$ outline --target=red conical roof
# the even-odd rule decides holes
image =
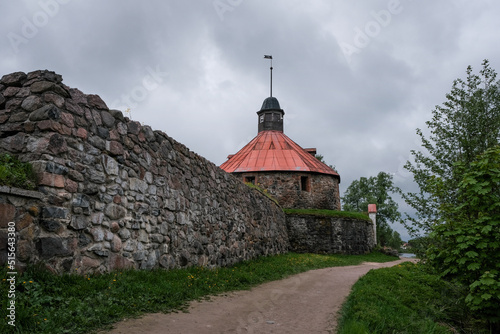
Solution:
[[[238,152],[220,166],[224,170],[229,173],[253,172],[268,171],[300,171],[327,174],[339,176],[333,169],[320,161],[314,156],[305,150],[280,131],[269,130],[259,132],[257,136]]]

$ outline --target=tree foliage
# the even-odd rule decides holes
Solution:
[[[462,176],[457,188],[455,203],[443,203],[440,207],[442,214],[440,219],[433,227],[430,236],[435,242],[428,252],[429,263],[437,269],[443,276],[455,279],[466,285],[469,289],[468,294],[465,299],[471,309],[487,319],[500,325],[500,196],[500,145],[487,150],[476,160],[469,163],[465,162],[456,163],[455,168]],[[434,182],[436,188],[442,188],[445,181],[437,177]]]
[[[467,80],[458,79],[454,81],[451,92],[446,95],[447,100],[441,106],[437,106],[433,112],[432,120],[426,122],[430,132],[430,136],[426,137],[421,129],[417,129],[417,133],[420,137],[426,152],[412,151],[414,163],[408,162],[404,167],[413,174],[415,182],[419,185],[420,192],[403,194],[405,201],[416,210],[416,217],[407,219],[411,224],[406,227],[416,235],[419,230],[429,232],[432,224],[439,218],[441,206],[445,203],[451,205],[457,204],[458,198],[458,185],[462,176],[457,170],[458,161],[467,170],[477,155],[498,144],[500,139],[500,84],[495,81],[497,74],[490,66],[486,59],[482,64],[483,67],[479,75],[473,74],[471,66],[467,68]],[[435,182],[436,177],[440,178],[440,183]]]
[[[377,204],[377,241],[382,246],[388,246],[399,249],[401,245],[401,239],[399,233],[391,229],[389,222],[396,222],[402,217],[398,210],[398,204],[389,196],[390,191],[394,193],[400,190],[394,186],[392,179],[392,175],[381,171],[376,177],[362,177],[358,180],[354,180],[348,188],[342,198],[344,211],[368,212],[368,204]]]
[[[402,194],[406,202],[416,210],[418,216],[408,220],[414,222],[410,230],[427,232],[430,241],[426,259],[443,277],[455,280],[463,284],[467,289],[467,294],[464,298],[471,311],[495,324],[492,328],[493,332],[500,332],[500,228],[500,82],[496,81],[496,73],[485,59],[479,75],[474,74],[469,65],[466,80],[458,79],[454,81],[452,91],[446,95],[447,101],[433,111],[433,119],[426,123],[430,131],[428,139],[419,128],[416,133],[421,137],[422,145],[426,152],[412,151],[414,163],[408,162],[405,167],[411,172],[420,189],[419,193]]]

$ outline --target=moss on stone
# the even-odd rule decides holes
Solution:
[[[285,214],[290,215],[309,215],[323,217],[334,217],[351,218],[364,220],[371,221],[369,217],[365,214],[358,212],[352,212],[332,210],[316,209],[284,209]]]

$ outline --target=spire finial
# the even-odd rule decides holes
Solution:
[[[270,97],[272,97],[272,72],[273,68],[272,63],[272,55],[264,55],[265,60],[266,59],[270,59]]]

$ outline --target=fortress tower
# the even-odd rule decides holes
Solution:
[[[257,113],[258,117],[258,135],[234,155],[229,155],[228,160],[220,166],[223,170],[240,178],[245,182],[256,184],[265,189],[278,200],[279,204],[285,208],[307,208],[340,210],[340,202],[339,189],[340,177],[338,173],[315,157],[316,149],[304,149],[284,134],[283,128],[284,112],[276,98],[271,96],[265,99],[261,108]]]

